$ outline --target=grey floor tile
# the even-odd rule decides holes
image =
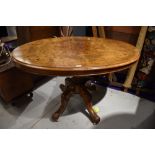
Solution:
[[[56,111],[60,104],[60,96],[61,92],[59,88],[59,84],[64,82],[64,78],[60,77],[56,77],[39,87],[34,91],[34,95],[32,101],[28,98],[20,98],[17,102],[19,106],[15,107],[10,105],[6,107],[4,104],[0,104],[0,128],[19,128],[23,129],[27,128],[40,129],[75,129],[79,128],[106,129],[118,129],[122,128],[126,129],[134,128],[132,129],[141,128],[154,128],[153,123],[155,119],[155,103],[124,92],[108,88],[108,89],[101,87],[97,86],[97,91],[93,92],[93,104],[99,108],[98,114],[101,118],[101,122],[97,125],[93,125],[90,121],[82,100],[78,95],[72,97],[70,101],[69,105],[63,115],[59,118],[58,122],[51,122],[51,115]]]
[[[93,125],[85,114],[81,112],[82,107],[84,111],[84,107],[81,106],[83,101],[78,97],[77,96],[72,98],[68,107],[64,115],[60,117],[59,121],[57,122],[53,122],[50,120],[51,114],[55,111],[53,110],[50,112],[42,119],[36,124],[32,127],[35,128],[55,128],[60,129],[64,128],[64,129],[68,128],[72,129],[77,128],[86,128],[109,129],[116,128],[121,129],[119,128],[125,129],[136,128],[154,112],[155,108],[155,103],[149,101],[144,99],[140,99],[140,98],[130,94],[108,88],[105,94],[105,89],[103,92],[103,88],[99,87],[96,93],[95,91],[93,97],[94,95],[93,101],[94,99],[95,106],[99,107],[100,110],[98,114],[101,118],[101,122],[97,125]]]
[[[56,104],[58,104],[59,96],[61,92],[59,88],[59,84],[63,82],[64,79],[63,78],[59,79],[56,78],[51,80],[35,90],[33,93],[33,99],[29,101],[29,100],[24,97],[21,98],[16,101],[19,106],[15,107],[10,105],[8,108],[7,106],[7,108],[1,105],[1,111],[2,111],[0,115],[2,115],[4,116],[0,118],[0,128],[29,128],[36,122],[41,118]],[[56,102],[50,102],[54,100]]]

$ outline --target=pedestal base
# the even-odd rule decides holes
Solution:
[[[75,77],[71,78],[66,78],[65,81],[65,85],[61,84],[60,87],[63,92],[61,96],[61,106],[59,108],[52,116],[53,121],[57,121],[60,116],[65,110],[67,106],[68,102],[70,98],[73,94],[80,94],[84,101],[84,103],[89,113],[90,117],[91,120],[93,124],[95,124],[99,123],[100,119],[100,118],[94,111],[92,107],[91,97],[92,99],[92,97],[88,90],[88,89],[93,90],[95,89],[95,85],[90,84],[92,83],[87,83],[88,79],[89,78],[79,77]]]

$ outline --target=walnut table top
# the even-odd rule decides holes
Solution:
[[[127,68],[139,59],[139,53],[138,49],[134,46],[125,42],[108,39],[99,38],[91,37],[62,37],[58,38],[51,38],[39,40],[25,44],[16,48],[13,52],[13,59],[17,67],[18,67],[26,71],[38,74],[46,75],[67,76],[83,76],[96,75],[103,74],[120,70]]]

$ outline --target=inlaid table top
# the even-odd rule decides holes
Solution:
[[[20,46],[16,48],[13,52],[13,59],[17,67],[33,73],[41,74],[46,75],[73,76],[77,76],[94,75],[103,74],[120,70],[127,68],[139,59],[139,50],[134,46],[130,44],[120,41],[109,39],[98,38],[92,37],[61,37],[59,38],[51,38],[34,41]]]

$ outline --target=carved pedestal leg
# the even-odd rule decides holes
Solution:
[[[59,108],[52,116],[53,121],[57,121],[60,115],[63,113],[67,106],[69,99],[70,98],[72,94],[80,94],[84,101],[84,103],[89,113],[91,121],[95,124],[99,123],[100,119],[94,111],[92,107],[91,96],[91,95],[87,89],[90,89],[90,86],[84,84],[87,82],[87,79],[83,78],[78,78],[74,77],[72,78],[66,78],[65,83],[65,85],[61,84],[60,87],[63,92],[62,96],[61,97],[61,106]]]
[[[100,118],[93,109],[92,106],[91,97],[90,99],[90,94],[87,89],[83,86],[79,87],[79,93],[82,98],[83,98],[84,102],[85,105],[89,113],[91,120],[93,124],[98,124],[100,122]]]
[[[57,121],[60,116],[65,110],[66,108],[71,95],[72,95],[72,94],[71,90],[65,90],[61,96],[61,106],[59,108],[52,116],[53,121]]]

